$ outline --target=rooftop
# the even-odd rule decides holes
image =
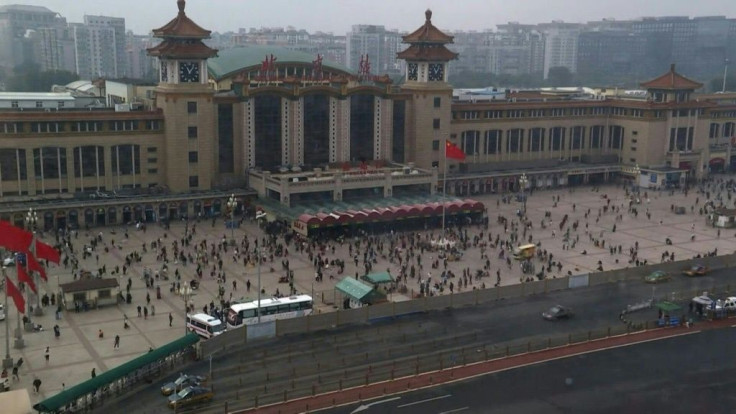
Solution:
[[[454,37],[447,35],[434,26],[431,22],[432,13],[429,9],[425,11],[425,24],[413,32],[402,37],[404,43],[453,43]]]
[[[317,56],[312,54],[286,48],[269,45],[247,45],[249,46],[227,49],[218,52],[218,56],[208,60],[208,69],[211,76],[218,80],[235,74],[247,68],[254,67],[260,67],[264,59],[268,56],[273,55],[276,59],[276,65],[295,64],[311,65]],[[348,74],[353,74],[352,70],[340,64],[326,60],[324,60],[322,64],[325,70],[329,68],[341,72]]]
[[[74,97],[68,92],[0,92],[0,100],[6,101],[11,100],[24,101],[28,101],[32,100],[37,101],[74,101]]]
[[[675,71],[675,64],[671,64],[670,71],[652,80],[640,84],[643,88],[650,89],[681,90],[693,90],[701,88],[703,84],[690,79],[680,74]]]
[[[165,25],[152,31],[155,37],[161,37],[201,38],[199,39],[209,38],[212,32],[202,28],[186,16],[185,11],[186,0],[178,0],[177,4],[179,11],[177,17],[176,17]]]

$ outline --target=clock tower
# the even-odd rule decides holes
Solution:
[[[450,139],[452,87],[448,82],[448,62],[457,58],[458,54],[449,50],[445,45],[453,42],[453,36],[446,35],[432,24],[432,12],[428,9],[425,13],[425,23],[415,31],[403,37],[403,42],[409,44],[406,49],[398,53],[397,57],[406,61],[405,81],[401,89],[412,94],[412,99],[408,102],[407,115],[407,136],[405,152],[407,161],[415,162],[419,166],[425,168],[438,167],[443,171],[445,140]]]
[[[148,54],[157,58],[159,66],[159,81],[156,91],[156,106],[163,111],[166,119],[165,132],[165,147],[159,150],[165,153],[157,158],[165,160],[164,172],[166,183],[172,191],[193,191],[210,189],[213,181],[215,136],[215,106],[213,102],[214,91],[208,81],[207,59],[217,55],[217,51],[204,44],[203,40],[210,37],[211,32],[200,27],[185,14],[186,0],[177,0],[178,12],[176,17],[164,26],[153,30],[154,36],[162,39],[161,43],[148,50]]]

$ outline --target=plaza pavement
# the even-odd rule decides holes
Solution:
[[[608,185],[595,189],[589,187],[536,191],[528,197],[527,212],[534,226],[531,232],[537,242],[563,264],[562,272],[554,270],[547,277],[592,272],[600,259],[605,270],[630,266],[627,253],[635,241],[639,243],[639,259],[658,264],[663,251],[674,252],[677,261],[718,249],[719,255],[736,251],[735,230],[723,230],[719,238],[715,229],[706,225],[704,216],[699,215],[697,206],[690,212],[697,196],[702,206],[706,196],[692,190],[687,197],[681,192],[650,192],[646,199],[642,190],[638,218],[626,213],[628,201],[621,186]],[[42,380],[41,393],[31,396],[33,404],[60,391],[64,382],[67,388],[89,378],[94,367],[98,374],[180,337],[184,332],[184,303],[181,297],[169,291],[170,282],[161,282],[162,298],[156,299],[155,290],[146,288],[141,276],[144,268],[160,269],[155,254],[150,248],[120,281],[123,286],[131,276],[133,303],[107,307],[80,313],[65,311],[60,322],[54,319],[54,308],[46,307],[44,316],[32,318],[44,327],[44,332],[24,333],[25,348],[17,351],[10,340],[10,355],[15,361],[22,356],[21,382],[11,383],[13,389],[26,388],[30,391],[34,376]],[[123,238],[123,226],[91,229],[88,234],[82,229],[73,241],[77,252],[101,231],[104,242],[91,257],[80,261],[80,268],[92,270],[105,264],[109,273],[116,265],[122,267],[126,255],[134,250],[140,252],[143,244],[160,238],[171,252],[171,242],[184,237],[184,222],[175,222],[168,231],[157,225],[149,225],[146,233],[129,227],[129,239]],[[349,256],[347,244],[335,245],[336,253],[327,253],[327,258],[342,258],[346,261],[345,275],[336,275],[332,269],[325,271],[324,282],[314,282],[314,269],[306,254],[296,254],[293,246],[288,249],[291,269],[295,271],[295,286],[299,292],[314,295],[317,312],[333,311],[334,286],[340,277],[362,271],[362,262],[357,269]],[[233,279],[237,279],[237,288],[232,298],[256,298],[256,270],[251,266],[243,269],[242,260],[234,264],[230,248],[223,258],[224,270],[227,276],[226,297],[231,293]],[[502,241],[508,236],[497,220],[499,214],[513,221],[520,202],[498,203],[500,195],[473,197],[486,203],[493,239],[500,233]],[[494,285],[496,269],[501,269],[502,285],[519,283],[522,274],[517,262],[510,268],[498,259],[498,249],[490,249],[491,277],[472,282],[475,288]],[[205,238],[212,244],[230,236],[230,230],[225,229],[222,219],[218,219],[214,228],[209,220],[198,223],[192,245]],[[203,282],[192,299],[198,312],[210,301],[217,301],[217,281],[209,277],[209,267],[205,267]],[[273,265],[262,266],[262,284],[268,296],[277,290],[288,292],[288,285],[277,283],[281,272],[280,258],[276,257]],[[578,219],[580,240],[574,249],[564,250],[559,224],[565,214],[569,214],[568,225]],[[448,268],[456,274],[462,274],[462,268],[478,269],[482,267],[479,248],[469,248],[461,261],[448,263]],[[49,283],[41,287],[42,292],[57,292],[58,284],[72,281],[71,269],[53,265],[49,271]],[[156,314],[145,319],[137,316],[136,305],[145,305],[146,292],[151,293],[151,303],[156,307]],[[255,224],[247,222],[234,232],[238,241],[247,233],[251,239],[262,234]],[[178,268],[186,282],[194,277],[195,266],[170,263],[170,276]],[[596,224],[597,210],[607,203],[604,194],[611,199],[611,206],[623,206],[620,213],[605,212]],[[393,275],[398,274],[398,263],[389,263],[381,256],[373,271],[389,269]],[[586,220],[591,233],[606,240],[606,248],[594,247],[585,233]],[[11,302],[7,319],[0,324],[9,324],[12,337],[17,315]],[[441,270],[428,269],[432,252],[426,252],[422,262],[425,267],[421,274],[424,278],[429,270],[437,277]],[[687,214],[677,215],[670,211],[670,205],[686,206]],[[551,214],[551,225],[542,230],[540,223],[548,210]],[[622,245],[622,255],[610,255],[608,245]],[[417,279],[409,279],[407,286],[410,292],[419,292]],[[115,335],[121,336],[121,349],[112,349]],[[56,339],[51,328],[57,323],[61,329],[61,337]],[[130,330],[123,330],[124,313],[129,317]],[[109,246],[114,238],[116,247],[106,254],[102,247]],[[474,227],[468,229],[470,237],[484,230]],[[0,328],[0,346],[4,347],[5,329]],[[50,349],[50,362],[43,361],[47,345]],[[246,293],[246,280],[252,283],[251,293]],[[173,326],[169,327],[168,313],[174,316]],[[665,246],[666,237],[672,238],[673,245]],[[53,242],[52,236],[45,234],[44,241]],[[592,212],[587,220],[583,216],[589,208]],[[615,216],[623,214],[623,220],[616,223]],[[97,338],[100,328],[104,333],[104,339]],[[646,217],[646,208],[651,212],[651,220]],[[400,300],[402,295],[392,295],[393,300]],[[441,231],[435,230],[432,235],[439,237]],[[690,240],[692,232],[696,234],[695,242]],[[558,196],[561,200],[555,204],[553,199]],[[100,255],[98,265],[94,254]]]

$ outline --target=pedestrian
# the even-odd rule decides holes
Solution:
[[[232,281],[233,291],[236,291],[237,289],[237,281],[235,280]]]
[[[34,388],[34,393],[38,394],[41,384],[42,383],[40,379],[36,377],[32,383]]]
[[[61,388],[62,392],[65,391],[65,383],[62,383]]]
[[[49,363],[50,353],[50,349],[47,345],[45,352],[45,360],[47,364]]]
[[[148,313],[148,308],[144,306],[143,311],[144,309],[144,319],[147,319]]]
[[[98,337],[99,339],[103,339],[104,338],[104,334],[102,330],[100,328],[98,332]]]
[[[23,364],[23,361],[24,363],[22,356],[17,362],[17,368],[20,369]]]
[[[96,376],[96,370],[94,367],[91,372],[91,378],[95,378]]]
[[[173,319],[173,317],[171,313],[169,313],[169,327],[172,327]]]
[[[141,315],[142,308],[139,304],[137,307],[138,316],[140,317]]]
[[[152,304],[151,307],[151,316],[155,316],[155,305]]]
[[[150,304],[150,293],[147,293],[146,298],[147,304]]]
[[[120,339],[119,335],[116,335],[114,339],[114,349],[118,349],[120,346]]]
[[[19,381],[18,368],[18,366],[14,366],[12,372],[12,376],[15,381]]]

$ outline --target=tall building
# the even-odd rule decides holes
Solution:
[[[157,69],[154,58],[148,56],[147,50],[157,44],[157,40],[148,35],[136,35],[129,31],[126,35],[126,57],[125,61],[127,65],[126,75],[130,78],[147,80],[151,81],[155,81],[158,77]]]
[[[552,22],[538,25],[545,35],[544,60],[544,64],[543,71],[545,80],[548,77],[550,69],[556,67],[566,67],[572,74],[577,71],[578,36],[583,29],[582,25],[562,22]]]
[[[398,73],[401,67],[400,64],[396,59],[396,54],[401,48],[401,37],[397,30],[386,30],[384,26],[378,25],[353,25],[351,31],[347,33],[346,40],[346,65],[352,69],[358,71],[361,60],[361,57],[367,55],[371,63],[371,69],[373,73]]]
[[[115,78],[127,76],[125,18],[85,15],[83,24],[87,32],[88,40],[82,41],[82,45],[77,45],[77,52],[89,56],[89,61],[91,65],[89,69],[82,66],[85,74],[91,73],[92,76],[111,77]],[[89,49],[84,50],[84,45],[88,45]],[[80,70],[80,76],[84,73]],[[86,61],[82,60],[84,66]]]
[[[35,61],[40,63],[42,70],[66,69],[68,64],[66,56],[70,44],[63,42],[67,39],[65,31],[67,25],[66,20],[57,13],[45,7],[21,5],[8,5],[0,7],[0,70],[8,71],[26,61]]]
[[[465,31],[455,31],[450,33],[454,39],[453,43],[447,47],[459,55],[459,59],[449,62],[449,69],[454,73],[468,72],[483,73],[493,72],[490,66],[490,53],[488,42],[489,32]]]
[[[623,31],[607,31],[584,32],[579,35],[577,59],[577,73],[589,82],[594,82],[598,85],[611,85],[633,80],[642,80],[650,76],[644,71],[646,56],[646,38],[641,35]]]
[[[488,43],[490,50],[490,62],[491,72],[498,74],[507,74],[514,75],[542,73],[544,67],[545,45],[543,34],[538,31],[535,26],[515,23],[510,23],[497,26],[497,31],[488,35]]]

